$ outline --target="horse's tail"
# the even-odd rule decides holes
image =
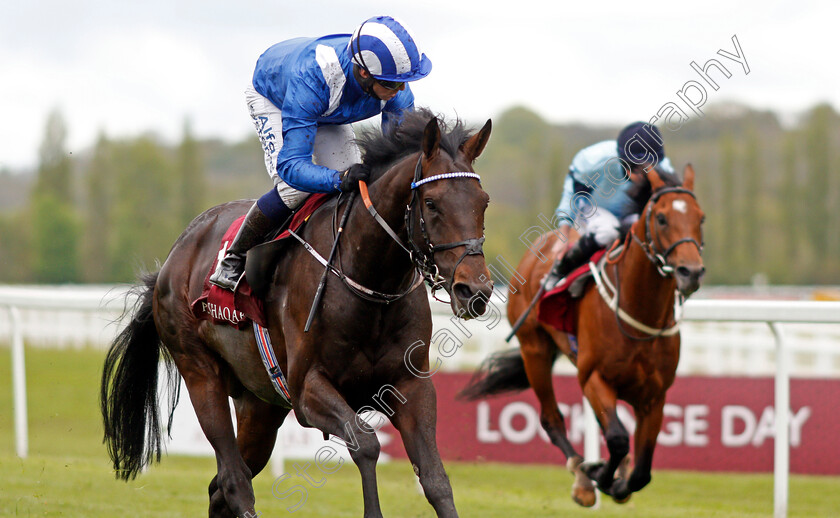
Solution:
[[[105,358],[100,390],[100,407],[104,422],[104,439],[118,479],[129,480],[135,478],[140,471],[153,460],[160,461],[162,447],[161,426],[157,389],[159,363],[162,352],[170,384],[179,383],[178,375],[172,375],[174,368],[171,357],[164,351],[153,318],[153,295],[158,273],[144,275],[141,284],[133,290],[139,295],[130,323],[114,340]],[[177,402],[178,390],[170,386],[170,402],[172,411]],[[170,410],[169,421],[170,428],[172,415]]]
[[[484,360],[466,387],[457,395],[457,399],[464,399],[470,401],[493,395],[524,390],[530,386],[526,373],[524,361],[518,347],[507,350],[496,352]],[[552,363],[557,359],[556,349],[551,359]]]

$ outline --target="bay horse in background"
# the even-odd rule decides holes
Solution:
[[[675,322],[675,297],[685,298],[698,289],[704,270],[701,253],[703,213],[693,195],[694,169],[687,165],[682,186],[668,186],[652,168],[647,175],[652,194],[639,219],[630,230],[620,256],[610,258],[601,274],[615,288],[618,313],[608,306],[595,283],[590,282],[581,297],[571,302],[577,330],[577,351],[573,349],[569,335],[537,320],[537,311],[531,312],[517,332],[520,348],[496,353],[484,362],[474,378],[461,394],[469,400],[532,386],[541,404],[541,423],[551,441],[566,456],[568,469],[575,475],[572,496],[579,505],[590,506],[595,504],[594,481],[598,489],[622,503],[649,483],[654,450],[662,422],[666,392],[674,380],[680,352],[680,337]],[[594,410],[609,450],[608,462],[585,463],[569,442],[563,417],[559,411],[552,383],[552,368],[559,352],[566,355],[577,368],[578,380],[584,394]],[[553,263],[540,258],[554,257],[563,244],[555,232],[548,232],[535,242],[517,267],[517,273],[527,280],[521,289],[511,290],[508,306],[508,320],[513,324],[528,307]],[[616,405],[619,398],[633,406],[637,421],[634,448],[634,466],[630,473],[630,436],[617,416]]]
[[[263,292],[269,335],[281,370],[286,374],[295,416],[304,427],[312,427],[346,442],[361,474],[365,517],[381,517],[375,467],[381,449],[372,427],[359,424],[357,413],[377,398],[387,398],[390,415],[430,504],[441,517],[457,517],[452,490],[436,446],[436,393],[430,378],[415,376],[408,366],[427,371],[432,322],[427,291],[421,287],[423,276],[449,291],[453,313],[468,318],[483,314],[493,288],[482,251],[484,215],[489,199],[471,166],[489,140],[491,122],[472,135],[459,120],[450,129],[425,109],[407,115],[401,126],[386,136],[369,133],[359,142],[365,162],[373,168],[368,197],[382,219],[376,220],[365,206],[332,198],[313,214],[299,235],[324,257],[334,242],[336,218],[350,210],[335,266],[343,273],[342,282],[332,275],[326,286],[318,316],[309,332],[303,330],[324,267],[301,245],[281,245],[261,276],[268,284],[253,288]],[[189,306],[199,296],[226,229],[252,205],[252,201],[238,201],[213,207],[196,218],[179,237],[158,273],[147,276],[131,322],[112,345],[106,358],[101,387],[101,400],[106,442],[118,478],[131,479],[150,461],[160,459],[162,429],[156,391],[159,357],[176,366],[185,383],[202,429],[215,451],[218,472],[209,485],[210,517],[256,516],[252,478],[264,468],[274,447],[277,431],[290,410],[276,393],[262,363],[253,332],[196,319]],[[235,435],[227,397],[234,399],[237,427]]]

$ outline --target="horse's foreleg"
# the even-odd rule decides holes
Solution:
[[[618,500],[626,499],[633,492],[639,491],[649,483],[651,479],[652,460],[657,438],[663,422],[664,397],[655,402],[649,408],[635,408],[637,423],[635,434],[634,469],[627,480],[618,480],[614,486],[613,497]]]
[[[241,516],[248,512],[255,516],[254,504],[255,500],[251,482],[251,471],[242,459],[236,441],[231,420],[227,393],[218,374],[220,366],[211,364],[216,361],[207,357],[207,362],[192,358],[188,369],[181,369],[194,408],[203,432],[214,449],[217,461],[217,472],[216,482],[223,499],[212,498],[209,513],[211,517]]]
[[[407,453],[427,499],[434,508],[438,517],[457,517],[451,485],[442,463],[436,444],[436,400],[434,387],[429,379],[413,378],[400,384],[396,388],[402,398],[391,398],[382,402],[395,412],[392,418],[394,426],[399,430]]]
[[[588,466],[584,468],[588,476],[598,484],[598,489],[607,494],[612,495],[612,487],[614,479],[614,473],[629,452],[629,434],[619,419],[616,411],[617,397],[615,390],[602,379],[598,372],[594,371],[590,374],[583,387],[584,392],[594,411],[605,437],[610,455],[607,462]]]
[[[375,468],[380,452],[380,444],[374,433],[365,433],[356,422],[356,415],[344,399],[330,382],[320,374],[311,370],[307,375],[296,409],[300,420],[324,432],[340,438],[346,445],[361,474],[364,503],[364,518],[376,518],[382,516],[379,500]]]
[[[288,413],[289,409],[270,404],[261,400],[249,391],[245,391],[240,397],[235,400],[235,407],[237,419],[237,444],[243,460],[250,470],[253,478],[267,465],[276,441],[277,431]],[[220,510],[226,506],[223,494],[218,488],[218,478],[214,477],[208,489],[211,499],[211,509],[218,509],[219,515],[224,511]]]

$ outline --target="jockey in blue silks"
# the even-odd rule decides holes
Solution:
[[[635,122],[622,129],[617,140],[609,140],[594,144],[578,152],[573,159],[565,181],[563,195],[555,213],[555,220],[561,223],[561,231],[568,235],[568,226],[574,226],[581,236],[554,265],[545,281],[545,289],[550,289],[561,279],[583,264],[598,250],[611,244],[638,219],[639,214],[650,195],[650,189],[645,177],[645,171],[652,166],[661,176],[674,175],[670,161],[665,155],[664,145],[660,131],[654,126],[640,122]]]
[[[414,109],[414,97],[406,83],[423,78],[432,70],[431,60],[421,53],[411,32],[392,17],[381,16],[368,19],[351,34],[330,35],[319,38],[296,38],[276,44],[264,52],[257,61],[251,85],[246,90],[246,101],[265,154],[265,164],[275,186],[251,207],[240,229],[210,279],[211,283],[233,291],[243,272],[246,252],[261,242],[270,231],[285,223],[293,212],[313,192],[351,191],[358,188],[358,182],[369,178],[370,171],[361,161],[351,123],[367,119],[381,113],[383,132],[402,121],[403,112]]]

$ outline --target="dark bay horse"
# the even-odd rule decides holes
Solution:
[[[350,279],[367,290],[364,298],[330,274],[313,327],[306,333],[303,329],[324,267],[297,242],[286,245],[262,273],[265,310],[271,340],[282,371],[286,374],[297,421],[344,441],[361,474],[365,517],[381,517],[375,467],[381,449],[372,425],[366,425],[356,414],[379,402],[397,428],[427,498],[439,516],[457,517],[451,487],[436,447],[436,394],[430,379],[413,373],[428,368],[428,350],[432,329],[429,301],[418,271],[449,291],[453,312],[468,318],[483,314],[492,289],[482,250],[484,215],[489,200],[471,166],[489,140],[491,122],[472,135],[459,120],[450,130],[424,109],[408,115],[398,130],[386,136],[367,135],[359,142],[365,162],[373,168],[368,194],[374,208],[396,236],[390,236],[362,203],[353,204],[339,248],[337,267]],[[209,485],[210,517],[257,516],[251,479],[265,467],[275,443],[277,430],[290,410],[283,406],[263,367],[253,332],[197,320],[189,306],[202,293],[202,285],[227,227],[250,207],[252,200],[215,206],[196,218],[179,237],[159,272],[148,276],[132,320],[110,348],[102,377],[101,400],[106,442],[118,477],[129,480],[151,461],[160,458],[162,427],[156,394],[159,357],[174,365],[184,380],[199,421],[217,456],[217,473]],[[336,233],[335,221],[349,205],[333,198],[313,214],[300,235],[326,258]],[[229,413],[228,396],[235,400],[236,434]]]
[[[572,309],[577,325],[577,352],[572,347],[568,335],[538,321],[536,311],[531,312],[517,334],[521,350],[502,351],[488,358],[462,396],[472,399],[532,386],[541,404],[541,423],[551,441],[566,456],[568,469],[577,476],[571,496],[581,505],[590,506],[595,503],[594,480],[600,490],[622,503],[650,482],[653,453],[662,422],[666,391],[673,383],[679,358],[680,338],[674,319],[675,297],[686,297],[698,289],[704,270],[701,253],[703,213],[693,195],[694,170],[690,165],[685,168],[682,186],[668,186],[652,168],[648,174],[652,195],[640,218],[632,228],[620,256],[611,258],[601,274],[605,285],[616,287],[608,295],[617,299],[621,316],[608,306],[595,283],[590,282],[581,298],[575,300]],[[577,366],[579,384],[595,412],[609,450],[609,461],[584,464],[568,440],[564,420],[558,409],[551,378],[552,367],[560,351]],[[513,324],[526,309],[552,263],[539,258],[553,257],[563,243],[553,231],[537,239],[516,270],[527,282],[519,288],[512,286],[508,308],[508,320]],[[634,449],[634,467],[628,478],[630,437],[615,411],[619,398],[633,406],[637,421]]]

